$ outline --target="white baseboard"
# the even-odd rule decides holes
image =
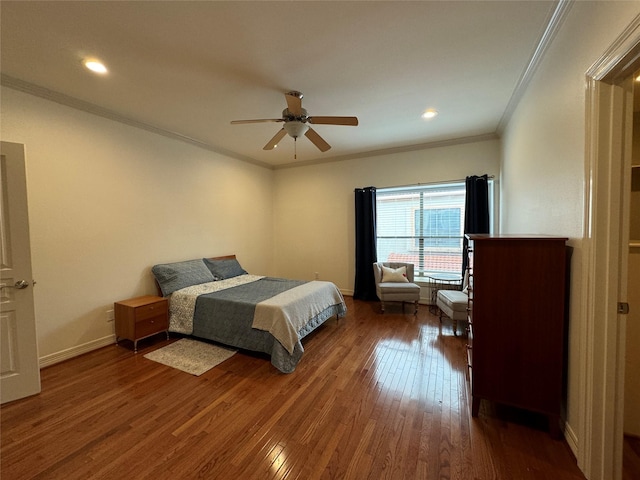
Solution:
[[[564,435],[567,442],[574,455],[574,457],[578,458],[578,440],[576,434],[568,423],[565,423]]]
[[[39,358],[39,367],[42,368],[56,364],[102,347],[114,344],[116,339],[115,334],[113,334],[102,338],[58,352],[44,356]]]

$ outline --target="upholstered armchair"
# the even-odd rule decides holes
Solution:
[[[451,318],[454,336],[457,336],[457,327],[458,321],[467,321],[468,297],[468,284],[469,280],[468,273],[465,274],[462,286],[462,291],[458,290],[438,290],[436,300],[436,304],[439,309],[439,318],[441,325],[443,316]]]
[[[414,266],[412,263],[392,262],[378,262],[373,264],[375,282],[377,295],[381,302],[382,313],[385,313],[385,302],[402,302],[403,312],[405,302],[414,303],[414,316],[418,312],[418,302],[420,298],[420,288],[417,284],[413,283],[414,277]]]

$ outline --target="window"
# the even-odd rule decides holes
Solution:
[[[454,183],[426,185],[406,187],[377,189],[376,196],[377,221],[376,226],[378,260],[408,262],[415,264],[415,276],[417,280],[433,273],[447,273],[460,275],[462,270],[462,253],[464,229],[465,191],[464,181]],[[490,210],[492,202],[493,190],[493,182],[489,181]]]
[[[461,219],[463,210],[460,208],[431,208],[427,209],[414,209],[414,234],[417,240],[416,244],[419,249],[419,239],[424,239],[426,247],[456,247],[460,233],[460,228],[463,224]],[[437,236],[431,236],[431,232],[437,232]],[[420,225],[422,225],[422,232],[420,232]],[[423,216],[422,220],[419,215]]]

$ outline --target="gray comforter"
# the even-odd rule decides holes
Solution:
[[[238,348],[270,354],[272,365],[284,373],[292,373],[302,356],[304,349],[300,340],[332,316],[343,316],[346,312],[346,305],[336,286],[329,282],[306,282],[266,277],[247,278],[247,283],[235,284],[227,288],[221,288],[220,282],[212,282],[211,287],[215,291],[209,292],[205,284],[186,292],[177,291],[173,294],[171,302],[179,305],[183,300],[180,295],[195,296],[192,327],[179,327],[179,322],[172,322],[171,330],[190,334]],[[274,306],[278,307],[271,322],[265,322],[265,317]],[[263,313],[256,317],[257,310]],[[286,334],[293,330],[293,335]],[[261,321],[256,323],[258,316]]]

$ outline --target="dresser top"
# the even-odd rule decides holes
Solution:
[[[497,241],[504,240],[531,240],[542,241],[546,240],[557,241],[567,241],[568,237],[562,237],[550,235],[536,234],[466,234],[465,236],[470,240],[476,241],[483,240],[493,240]]]

